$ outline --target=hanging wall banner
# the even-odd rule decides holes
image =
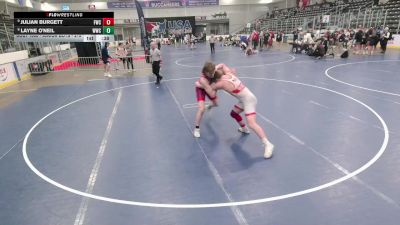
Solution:
[[[214,6],[219,5],[219,0],[148,0],[146,1],[140,1],[138,2],[142,8],[167,8],[188,7]],[[130,1],[120,1],[118,2],[107,2],[107,5],[109,9],[115,9],[134,8],[136,7],[135,3]]]
[[[219,5],[219,0],[187,0],[186,2],[186,6],[214,6]]]
[[[137,12],[138,13],[138,17],[140,26],[141,34],[141,44],[143,47],[145,52],[148,47],[147,45],[147,40],[148,38],[147,33],[145,27],[145,20],[142,8],[138,2],[139,1],[135,0]]]
[[[107,7],[110,9],[120,9],[135,8],[136,6],[137,5],[133,2],[107,2]]]
[[[178,33],[181,34],[185,33],[186,34],[190,34],[194,32],[195,26],[195,18],[196,17],[193,16],[189,17],[177,17],[155,18],[146,18],[145,21],[146,27],[146,31],[152,35],[153,36],[157,36],[161,34],[170,34],[174,33],[174,34]]]
[[[141,5],[142,3],[142,7],[147,8],[168,8],[181,7],[185,6],[184,1],[180,0],[161,0],[157,1],[151,0],[153,1],[148,1],[140,2]]]

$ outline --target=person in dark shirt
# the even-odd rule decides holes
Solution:
[[[372,27],[367,31],[367,42],[368,54],[371,55],[373,54],[373,50],[375,45],[376,33]]]
[[[362,29],[359,29],[355,35],[355,38],[356,50],[355,54],[360,54],[360,52],[362,47],[363,35],[364,35]]]
[[[294,30],[296,31],[293,31],[293,40],[291,52],[294,53],[298,53],[300,48],[299,49],[299,45],[298,43],[300,42],[296,41],[299,39],[299,34],[298,30]]]
[[[297,30],[293,32],[293,42],[297,40],[298,38],[298,31]]]
[[[279,31],[276,38],[276,41],[279,46],[281,46],[282,41],[283,39],[283,35],[284,37],[283,31]]]
[[[367,53],[366,48],[367,48],[367,44],[369,36],[368,35],[367,30],[363,31],[362,41],[361,42],[362,54],[366,55],[365,54]]]
[[[263,39],[264,43],[263,43],[266,48],[268,48],[268,42],[270,38],[270,34],[267,29],[265,32],[264,30],[264,35]]]
[[[104,66],[104,76],[108,77],[112,77],[112,75],[110,73],[110,60],[111,56],[109,55],[108,46],[109,48],[109,43],[106,42],[104,46],[101,51],[102,59]]]

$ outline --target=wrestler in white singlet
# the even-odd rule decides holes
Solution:
[[[223,75],[220,79],[229,82],[234,86],[234,90],[229,93],[240,101],[234,106],[242,110],[244,110],[246,116],[256,114],[256,109],[257,99],[255,95],[246,87],[243,84],[237,77],[231,74],[227,75]]]

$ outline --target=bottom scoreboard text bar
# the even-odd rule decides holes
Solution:
[[[14,41],[17,42],[113,42],[114,40],[114,35],[14,35]]]

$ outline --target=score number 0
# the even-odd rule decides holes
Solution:
[[[103,18],[103,26],[114,26],[114,18]]]
[[[103,34],[108,34],[106,35],[113,34],[114,34],[114,18],[103,18]]]

